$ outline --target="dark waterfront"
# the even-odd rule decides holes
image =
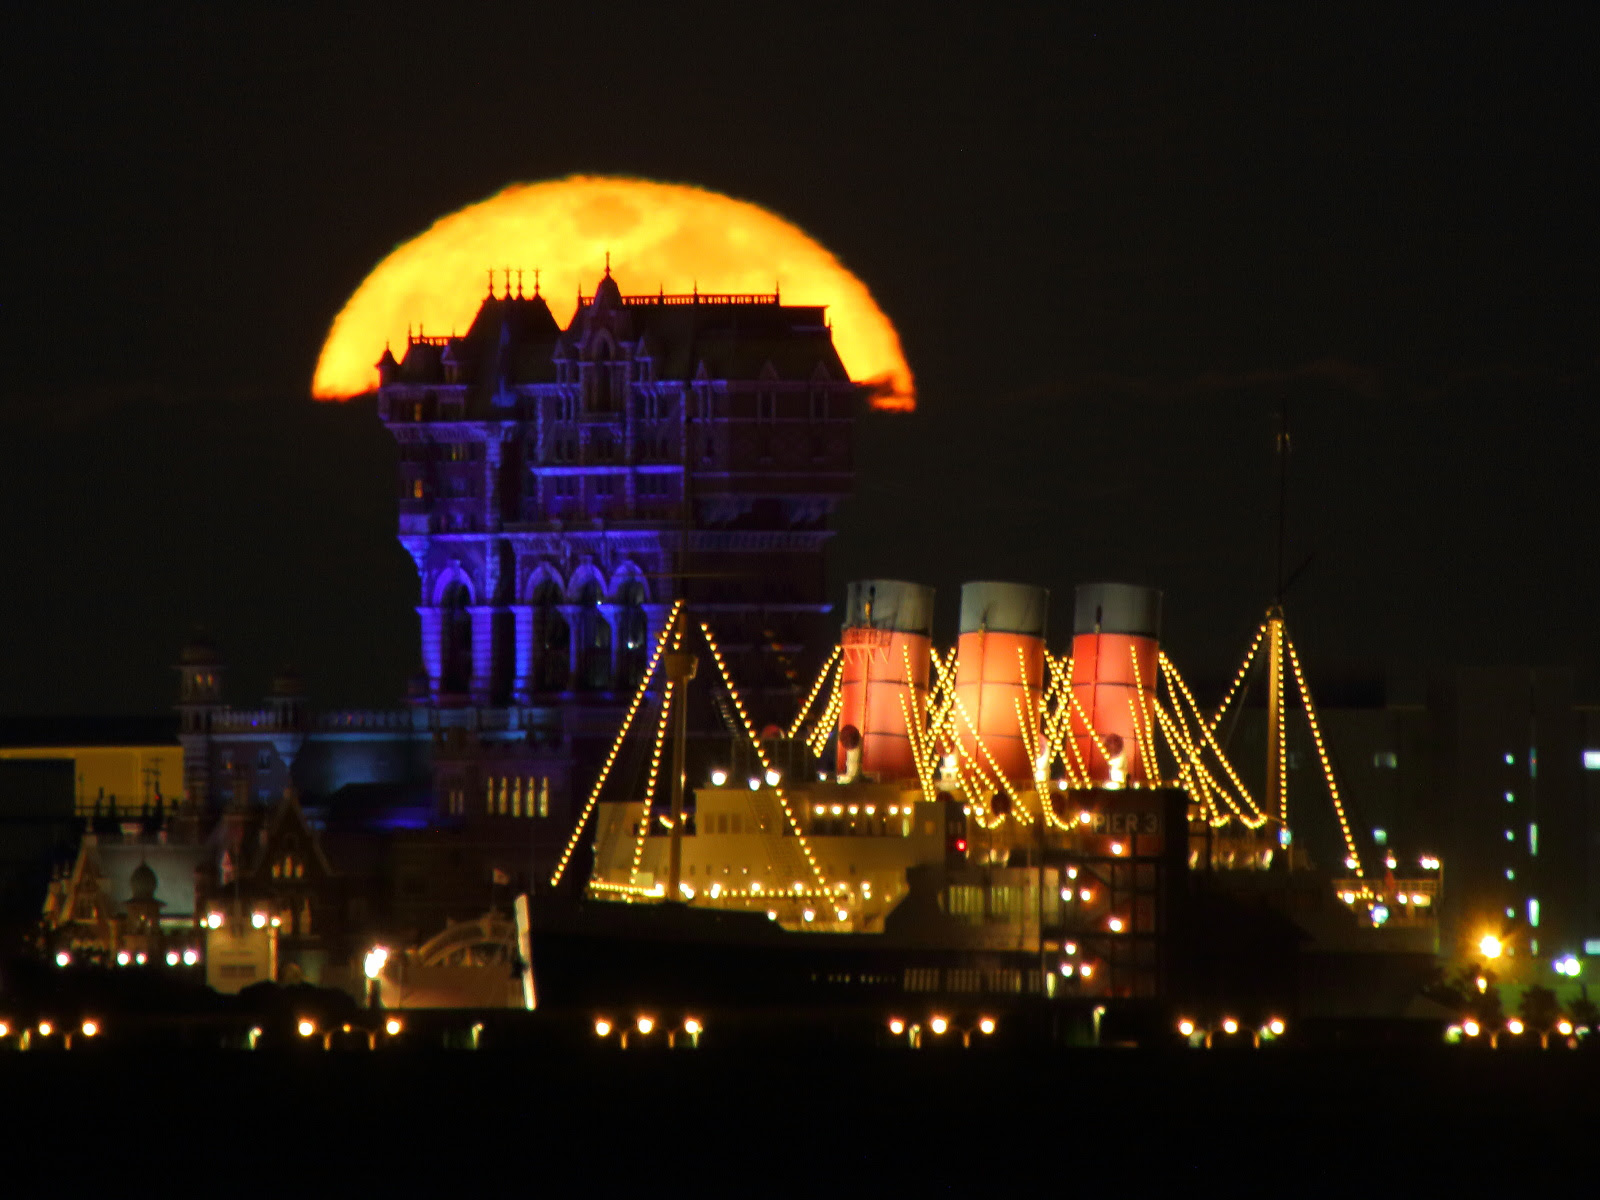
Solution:
[[[926,1185],[1123,1183],[1136,1196],[1163,1179],[1212,1179],[1231,1186],[1322,1191],[1426,1181],[1532,1179],[1580,1167],[1593,1138],[1595,1055],[1566,1053],[1486,1054],[1438,1049],[1285,1051],[1277,1054],[1092,1051],[856,1054],[811,1047],[754,1054],[491,1053],[6,1055],[0,1062],[0,1088],[27,1101],[7,1127],[36,1156],[79,1155],[84,1128],[59,1117],[92,1096],[160,1115],[161,1137],[127,1139],[87,1160],[91,1170],[130,1179],[183,1162],[186,1171],[274,1172],[313,1173],[323,1186],[405,1179],[410,1185],[513,1186],[559,1194],[790,1194],[829,1185],[846,1195],[868,1180]],[[344,1165],[336,1174],[324,1166],[335,1149]]]

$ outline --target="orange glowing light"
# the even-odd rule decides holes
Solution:
[[[827,305],[836,350],[853,380],[872,386],[874,407],[907,412],[915,407],[914,381],[896,331],[862,282],[820,244],[792,223],[751,203],[695,187],[622,177],[573,176],[565,179],[510,186],[494,196],[436,221],[430,229],[398,247],[373,269],[334,320],[315,369],[311,392],[317,399],[340,400],[371,392],[377,385],[376,363],[386,343],[402,352],[408,328],[440,334],[467,329],[486,291],[486,269],[523,271],[525,291],[532,293],[534,269],[553,316],[565,327],[575,312],[577,292],[593,293],[608,254],[625,294],[665,292],[769,293],[778,286],[785,304]]]

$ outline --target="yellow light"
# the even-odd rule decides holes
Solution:
[[[1280,1018],[1273,1017],[1269,1022],[1268,1028],[1271,1033],[1276,1036],[1281,1036],[1284,1032],[1286,1027],[1284,1021]]]
[[[223,924],[223,916],[221,912],[213,911],[208,914],[206,922],[209,928],[216,930],[221,928]]]
[[[1487,979],[1483,976],[1478,976],[1476,980],[1477,987],[1480,993],[1485,993],[1487,989]]]
[[[306,1038],[313,1036],[316,1031],[316,1026],[310,1019],[302,1019],[298,1022],[297,1031],[301,1037]]]
[[[395,1017],[389,1017],[385,1023],[385,1032],[390,1036],[397,1036],[403,1028],[401,1020]]]
[[[594,1031],[597,1036],[601,1038],[607,1037],[612,1030],[612,1025],[610,1021],[604,1018],[597,1018],[594,1023]]]
[[[1079,893],[1079,897],[1082,902],[1088,902],[1092,900],[1093,894],[1092,890],[1088,888],[1082,888]]]
[[[890,1019],[888,1026],[892,1034],[898,1036],[902,1034],[905,1028],[904,1023],[900,1018],[896,1017]]]
[[[979,1029],[983,1034],[988,1035],[992,1034],[996,1027],[996,1022],[992,1017],[984,1016],[979,1020]]]
[[[651,1033],[655,1025],[654,1018],[642,1015],[637,1018],[636,1023],[636,1028],[641,1035],[647,1035]]]
[[[1124,849],[1123,844],[1119,842],[1113,842],[1111,845],[1111,851],[1114,856],[1123,854]]]
[[[688,1017],[684,1023],[684,1031],[692,1036],[697,1036],[702,1033],[703,1027],[700,1021],[693,1017]]]
[[[6,1022],[0,1020],[0,1039],[9,1036],[10,1031],[9,1026]]]
[[[374,946],[365,956],[363,967],[366,977],[370,980],[377,980],[382,973],[389,955],[387,948],[382,946]]]
[[[712,771],[710,776],[713,786],[721,787],[726,783],[728,776],[725,770],[719,768]]]
[[[1478,945],[1480,951],[1487,959],[1495,959],[1501,956],[1504,947],[1501,939],[1491,934],[1486,934],[1481,939]]]
[[[267,923],[267,918],[265,914],[261,912],[253,912],[251,919],[252,927],[259,930],[265,927]]]
[[[1223,1022],[1223,1028],[1226,1033],[1231,1035],[1237,1032],[1238,1028],[1238,1021],[1231,1017],[1226,1017]]]
[[[38,1026],[38,1031],[41,1036],[48,1037],[52,1035],[53,1031],[53,1024],[48,1021],[41,1021]]]
[[[1475,1037],[1479,1035],[1480,1031],[1480,1025],[1474,1020],[1469,1019],[1463,1022],[1462,1028],[1463,1032],[1469,1037]]]
[[[1514,1017],[1507,1020],[1507,1028],[1510,1033],[1514,1035],[1521,1035],[1524,1031],[1524,1023],[1519,1019]]]
[[[1092,977],[1094,970],[1093,964],[1089,963],[1084,963],[1079,969],[1081,976],[1086,979]]]
[[[813,909],[808,908],[803,911],[803,918],[805,922],[813,922],[815,918],[815,913]]]
[[[1563,1019],[1557,1023],[1558,1032],[1563,1036],[1571,1036],[1574,1027],[1569,1020]],[[3,1027],[0,1027],[0,1036],[4,1036]]]
[[[1124,921],[1119,917],[1114,916],[1108,919],[1108,928],[1113,932],[1122,932],[1124,927]]]
[[[1195,1029],[1194,1023],[1188,1019],[1182,1019],[1178,1024],[1178,1030],[1182,1036],[1187,1038],[1193,1034]]]
[[[99,1026],[93,1019],[83,1021],[81,1027],[81,1031],[84,1036],[91,1038],[97,1035],[99,1031]]]
[[[935,1015],[930,1021],[930,1029],[936,1035],[942,1035],[948,1030],[948,1022],[946,1018],[940,1015]]]

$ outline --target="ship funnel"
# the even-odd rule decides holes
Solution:
[[[907,710],[917,722],[926,714],[930,661],[934,591],[930,587],[894,580],[867,580],[848,584],[841,644],[843,653],[837,765],[839,776],[846,781],[860,776],[881,781],[916,779],[917,770],[906,726]]]
[[[1037,726],[1027,709],[1037,707],[1046,685],[1044,641],[1049,594],[1045,589],[1013,583],[973,582],[962,586],[957,663],[957,732],[964,755],[982,766],[986,772],[999,771],[1006,779],[1031,781],[1034,775]]]
[[[1084,765],[1093,784],[1109,787],[1147,784],[1159,774],[1152,757],[1155,722],[1155,693],[1159,669],[1159,637],[1162,594],[1158,590],[1129,584],[1097,583],[1078,586],[1075,597],[1071,689],[1077,705],[1070,723],[1079,762]]]

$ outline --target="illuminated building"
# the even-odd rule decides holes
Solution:
[[[850,489],[853,421],[863,396],[839,363],[823,307],[782,305],[779,295],[624,295],[608,271],[563,330],[540,295],[491,291],[464,336],[411,336],[400,360],[386,350],[380,364],[379,412],[399,446],[399,535],[419,574],[420,651],[432,705],[513,708],[515,721],[583,731],[582,703],[608,708],[632,690],[678,579],[694,611],[712,615],[760,708],[767,693],[791,698],[816,672],[816,648],[831,643],[822,556],[830,511]]]

